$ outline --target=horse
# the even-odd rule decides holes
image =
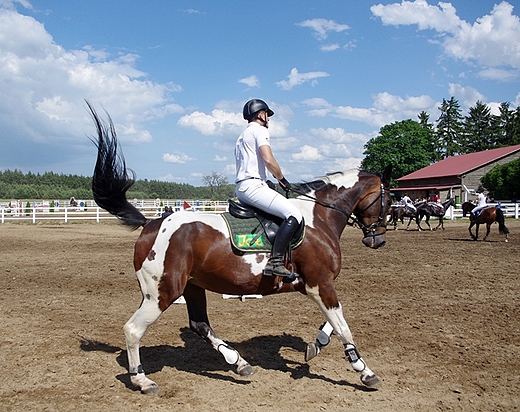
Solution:
[[[403,225],[404,223],[404,218],[408,216],[409,220],[405,230],[407,230],[414,219],[417,223],[417,212],[403,204],[395,204],[391,206],[390,219],[387,224],[394,224],[394,230],[397,230],[397,226],[399,219]],[[418,202],[413,204],[416,208],[424,202]]]
[[[344,316],[333,282],[341,270],[340,236],[347,225],[359,227],[363,231],[362,244],[376,250],[385,244],[386,218],[391,202],[389,187],[391,174],[391,165],[381,174],[359,170],[335,173],[298,186],[298,196],[291,199],[303,213],[306,227],[304,240],[292,253],[292,267],[298,275],[291,283],[282,282],[281,278],[263,275],[262,271],[270,253],[245,253],[236,249],[231,243],[229,230],[221,214],[181,211],[164,218],[148,219],[127,201],[126,193],[136,180],[135,172],[127,168],[122,152],[119,148],[114,126],[108,113],[108,122],[100,118],[87,101],[97,132],[97,138],[91,137],[98,150],[92,183],[93,197],[99,206],[119,218],[122,224],[134,229],[143,228],[134,247],[134,266],[142,294],[142,304],[123,327],[126,342],[130,382],[144,394],[156,394],[159,386],[147,377],[141,364],[139,348],[141,339],[146,331],[175,300],[183,295],[187,307],[190,329],[211,344],[227,363],[236,367],[235,372],[241,376],[253,375],[253,368],[235,349],[218,337],[211,327],[207,312],[206,291],[222,294],[245,295],[253,294],[268,295],[276,293],[297,291],[305,295],[317,304],[330,327],[344,346],[346,356],[354,370],[360,374],[361,381],[367,388],[378,388],[380,380],[360,355]],[[320,348],[310,343],[305,358],[310,359],[318,353]],[[374,266],[381,264],[381,260],[375,259]]]
[[[497,222],[499,226],[499,233],[505,235],[505,242],[508,242],[509,229],[505,225],[505,218],[502,209],[492,206],[486,206],[485,208],[481,209],[480,214],[476,217],[470,214],[470,225],[468,229],[471,237],[475,242],[478,238],[478,233],[480,224],[486,224],[486,234],[483,239],[485,241],[489,235],[490,231],[490,227],[492,223]],[[463,217],[476,207],[476,205],[470,202],[464,202],[462,205]],[[474,236],[471,229],[476,225],[475,234]]]
[[[451,206],[455,206],[455,201],[452,197],[441,204],[434,202],[427,202],[421,205],[417,209],[417,222],[419,230],[425,230],[421,227],[420,223],[423,217],[425,217],[425,221],[428,226],[429,230],[437,230],[440,226],[444,230],[443,218],[447,210]],[[437,226],[432,229],[429,222],[431,216],[435,216],[439,218],[439,222]]]

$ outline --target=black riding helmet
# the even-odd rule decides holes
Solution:
[[[268,117],[271,117],[274,113],[263,100],[257,99],[252,99],[247,102],[244,106],[243,111],[243,116],[245,120],[251,120],[255,114],[262,110],[267,111]]]

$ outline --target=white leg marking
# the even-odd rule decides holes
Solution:
[[[366,363],[357,351],[351,332],[344,317],[341,304],[336,308],[327,309],[320,298],[318,288],[311,288],[306,285],[306,290],[309,297],[315,301],[327,320],[333,328],[336,334],[344,346],[346,354],[354,370],[361,373],[361,381],[369,387],[377,387],[380,382],[376,376],[366,364]]]

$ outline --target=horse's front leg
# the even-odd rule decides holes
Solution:
[[[471,222],[469,228],[468,228],[471,238],[476,241],[477,240],[478,232],[478,225],[476,228],[476,235],[473,234],[471,228],[476,224],[473,222]]]
[[[221,340],[211,328],[207,314],[207,304],[205,290],[188,282],[185,288],[183,295],[186,301],[189,317],[190,325],[190,329],[196,333],[212,345],[213,348],[222,355],[227,363],[237,367],[237,373],[242,376],[249,376],[254,373],[253,369],[249,363],[241,357],[238,351],[233,348],[223,340]]]
[[[307,295],[314,300],[324,315],[327,321],[332,327],[333,331],[342,343],[345,350],[345,354],[349,361],[353,369],[361,374],[360,378],[363,384],[370,388],[375,388],[380,385],[380,381],[373,371],[369,368],[364,360],[359,353],[354,342],[350,329],[344,317],[341,304],[337,300],[334,289],[332,289],[333,296],[328,296],[329,300],[337,302],[337,306],[329,308],[325,305],[319,294],[318,287],[313,288],[306,286]],[[325,332],[330,338],[330,328]],[[326,323],[322,329],[323,332],[327,325]]]
[[[486,235],[484,236],[483,241],[485,241],[489,235],[490,233],[491,223],[486,223]]]

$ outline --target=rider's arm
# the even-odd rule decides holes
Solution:
[[[270,146],[268,145],[263,145],[259,147],[259,151],[269,172],[279,181],[283,179],[283,174],[280,167],[275,159]]]

